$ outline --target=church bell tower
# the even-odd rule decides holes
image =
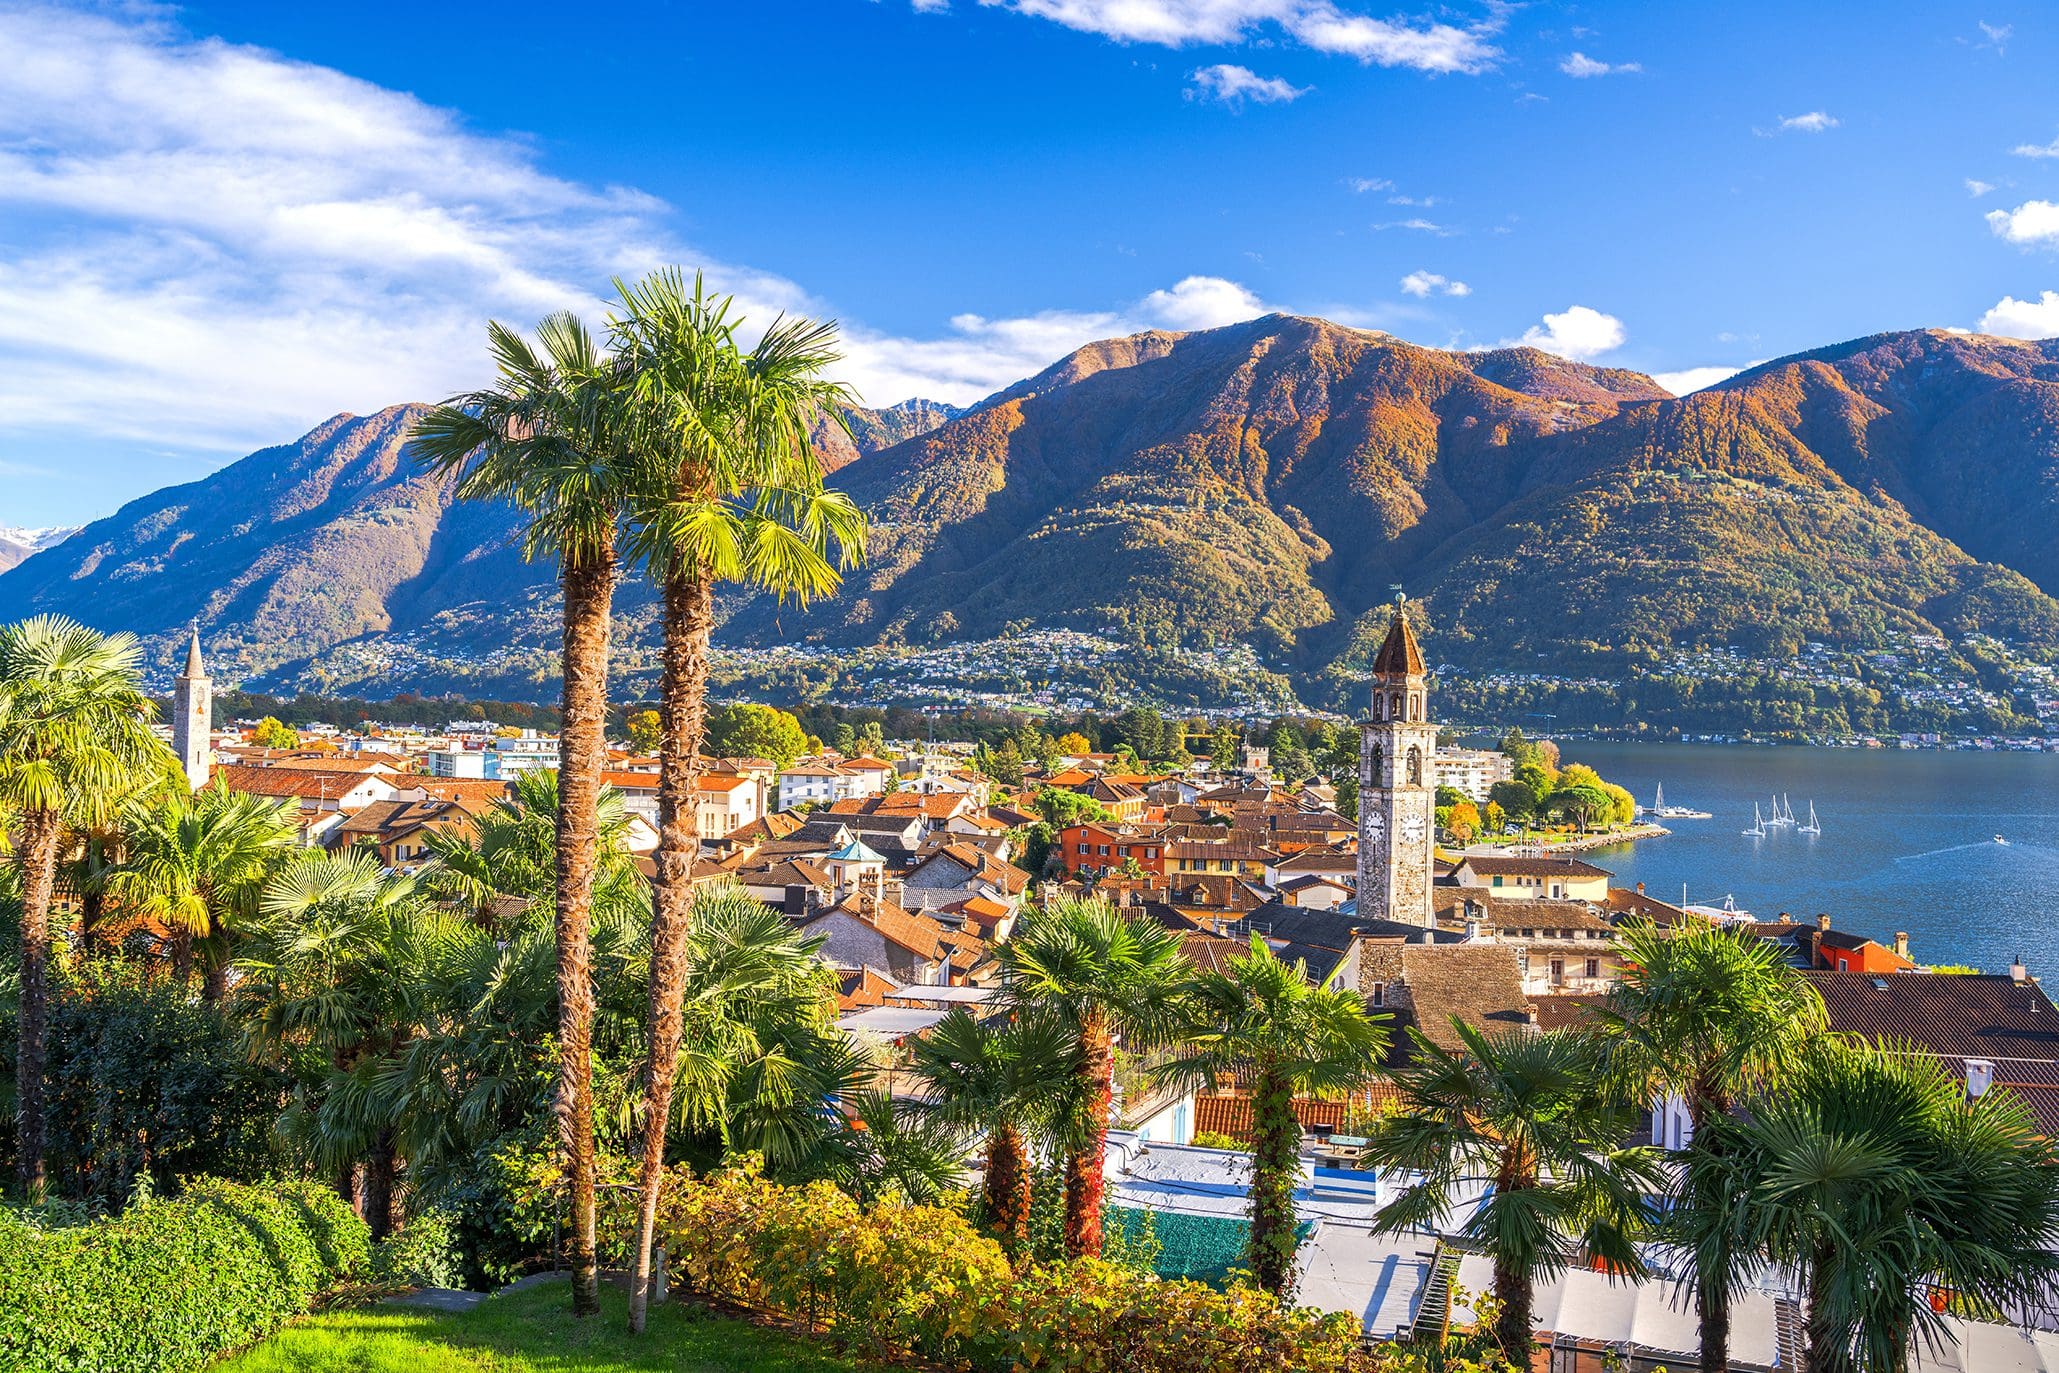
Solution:
[[[1428,719],[1426,668],[1415,636],[1408,623],[1403,600],[1397,599],[1394,618],[1374,664],[1369,717],[1361,723],[1359,848],[1356,904],[1358,915],[1430,928],[1435,926],[1432,893],[1434,847],[1436,725]]]
[[[174,749],[180,759],[190,787],[197,792],[208,784],[212,762],[211,731],[212,710],[211,683],[203,664],[196,626],[193,633],[185,666],[174,682],[172,727]]]

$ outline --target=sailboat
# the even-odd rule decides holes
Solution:
[[[1794,823],[1791,817],[1784,813],[1780,797],[1776,794],[1770,800],[1771,815],[1763,820],[1763,825],[1770,827],[1785,827]]]
[[[1662,783],[1655,788],[1655,799],[1646,814],[1657,819],[1706,819],[1711,817],[1709,812],[1696,810],[1687,806],[1669,805],[1665,802]]]
[[[1766,822],[1760,808],[1755,801],[1754,808],[1754,826],[1740,832],[1746,836],[1762,838],[1767,836]]]
[[[1820,822],[1814,808],[1812,799],[1809,804],[1807,821],[1798,827],[1797,833],[1815,836],[1822,834]]]

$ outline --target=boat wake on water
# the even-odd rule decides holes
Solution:
[[[2034,856],[2046,856],[2059,857],[2059,850],[2045,846],[2012,841],[2003,836],[1998,835],[1990,839],[1955,845],[1908,855],[1897,856],[1893,861],[1900,863],[1917,861],[1957,853],[1972,851],[1989,851],[1999,853],[2005,850],[2013,857]]]

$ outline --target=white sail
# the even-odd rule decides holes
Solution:
[[[1798,833],[1813,835],[1820,835],[1822,830],[1811,799],[1809,805],[1807,822],[1799,828]]]

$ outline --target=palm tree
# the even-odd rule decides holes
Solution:
[[[50,918],[57,864],[66,822],[105,826],[114,802],[140,777],[173,774],[177,760],[149,729],[154,706],[137,682],[137,644],[129,634],[105,635],[62,617],[42,616],[0,627],[0,813],[12,813],[22,901],[17,1086],[17,1173],[22,1194],[32,1203],[41,1202],[45,1184],[45,1068],[49,986]]]
[[[262,882],[294,846],[298,828],[287,804],[229,790],[218,781],[194,794],[175,789],[131,808],[126,840],[127,858],[111,875],[107,886],[130,913],[156,921],[171,931],[179,977],[185,979],[196,940],[224,944],[229,925],[252,914]],[[208,959],[205,992],[208,1000],[219,1000],[228,955],[225,946]]]
[[[1913,1339],[1934,1346],[1950,1337],[1932,1296],[1953,1309],[1983,1311],[2049,1298],[2059,1265],[2059,1147],[2041,1136],[2025,1105],[2005,1088],[1968,1100],[1964,1081],[1941,1060],[1914,1046],[1884,1043],[1878,1047],[1827,1040],[1774,1093],[1756,1101],[1744,1120],[1717,1123],[1733,1139],[1726,1153],[1736,1185],[1746,1194],[1744,1237],[1802,1280],[1807,1295],[1808,1365],[1816,1373],[1863,1369],[1900,1373],[1908,1367]]]
[[[655,273],[633,287],[617,282],[622,312],[611,322],[617,367],[635,381],[643,475],[633,502],[638,529],[634,548],[663,590],[659,831],[638,1235],[632,1255],[629,1328],[643,1329],[672,1077],[682,1031],[680,1003],[693,862],[700,844],[695,823],[714,589],[718,582],[741,580],[801,601],[834,591],[863,548],[864,518],[845,495],[824,490],[808,427],[819,414],[841,423],[850,392],[822,375],[837,360],[835,325],[779,318],[748,352],[739,345],[732,298],[708,296],[698,275],[689,291],[677,269]]]
[[[1025,916],[1012,939],[999,948],[1000,979],[1008,1005],[1019,1013],[1049,1016],[1074,1039],[1074,1106],[1066,1126],[1065,1207],[1066,1248],[1070,1256],[1097,1255],[1101,1247],[1105,1138],[1110,1123],[1114,1045],[1118,1035],[1134,1050],[1146,1050],[1163,1039],[1174,1022],[1188,970],[1177,936],[1148,920],[1128,916],[1101,899],[1061,898]]]
[[[1679,1176],[1686,1187],[1723,1174],[1716,1155],[1730,1135],[1706,1128],[1745,1098],[1776,1086],[1826,1028],[1821,998],[1773,943],[1700,921],[1667,932],[1640,921],[1624,929],[1620,942],[1624,965],[1621,979],[1596,1013],[1608,1064],[1630,1091],[1646,1101],[1671,1093],[1682,1100],[1693,1132]],[[1676,1204],[1668,1214],[1669,1227],[1692,1259],[1700,1328],[1700,1367],[1704,1373],[1727,1373],[1731,1302],[1747,1275],[1734,1248],[1735,1220],[1721,1200],[1736,1195],[1719,1183],[1700,1204]]]
[[[1433,1227],[1459,1206],[1472,1205],[1483,1188],[1492,1188],[1458,1232],[1492,1257],[1498,1313],[1494,1333],[1505,1357],[1518,1368],[1530,1366],[1534,1282],[1556,1275],[1575,1261],[1600,1260],[1615,1273],[1635,1278],[1644,1272],[1633,1243],[1648,1215],[1643,1193],[1660,1182],[1653,1151],[1623,1147],[1637,1113],[1602,1084],[1592,1039],[1566,1031],[1484,1033],[1453,1018],[1462,1051],[1448,1052],[1412,1027],[1414,1061],[1394,1075],[1403,1106],[1371,1135],[1368,1154],[1383,1165],[1421,1173],[1422,1181],[1377,1213],[1376,1226],[1389,1232]]]
[[[256,920],[242,944],[236,998],[247,1010],[259,1041],[289,1058],[302,1058],[303,1099],[288,1125],[307,1142],[316,1160],[339,1177],[339,1190],[356,1205],[378,1238],[396,1224],[396,1154],[392,1133],[384,1122],[330,1107],[330,1100],[353,1090],[352,1079],[365,1065],[395,1052],[409,1037],[406,991],[409,972],[423,960],[416,949],[425,907],[407,877],[383,872],[376,855],[359,848],[340,852],[300,851],[263,886]],[[353,1181],[361,1165],[363,1187]]]
[[[610,609],[618,572],[617,537],[629,475],[629,426],[618,377],[575,315],[549,315],[537,326],[539,348],[498,322],[489,325],[489,347],[499,374],[493,388],[455,396],[417,423],[413,436],[419,460],[440,475],[455,474],[461,498],[509,501],[526,516],[525,555],[557,557],[562,601],[562,687],[554,903],[557,937],[559,998],[557,1122],[572,1194],[573,1309],[579,1316],[598,1313],[598,1270],[595,1252],[591,944],[591,906],[597,850],[596,811],[604,767]]]
[[[1184,1050],[1158,1071],[1167,1080],[1205,1089],[1225,1073],[1250,1080],[1256,1141],[1250,1199],[1252,1272],[1261,1288],[1279,1294],[1291,1293],[1299,1237],[1292,1196],[1299,1176],[1300,1125],[1293,1106],[1298,1095],[1331,1095],[1362,1087],[1379,1074],[1388,1039],[1383,1025],[1368,1015],[1363,999],[1354,991],[1311,984],[1304,963],[1284,964],[1259,935],[1252,935],[1250,956],[1231,959],[1227,971],[1208,971],[1196,977],[1189,988],[1185,1016],[1176,1037]]]
[[[914,1042],[912,1068],[924,1082],[936,1115],[955,1128],[985,1131],[988,1152],[982,1178],[985,1212],[1011,1257],[1020,1264],[1029,1258],[1032,1183],[1027,1135],[1032,1128],[1047,1133],[1053,1123],[1054,1109],[1077,1070],[1071,1061],[1072,1037],[1064,1028],[1040,1017],[1015,1017],[1004,1023],[982,1023],[960,1007]]]
[[[504,898],[548,901],[554,889],[559,800],[559,773],[551,769],[531,769],[515,776],[511,795],[494,799],[468,826],[436,830],[424,840],[432,861],[416,876],[419,889],[445,907],[464,913],[483,926],[490,926]],[[629,818],[621,792],[604,786],[596,802],[594,822],[596,841],[595,904],[602,893],[627,883],[642,885],[627,847]]]

